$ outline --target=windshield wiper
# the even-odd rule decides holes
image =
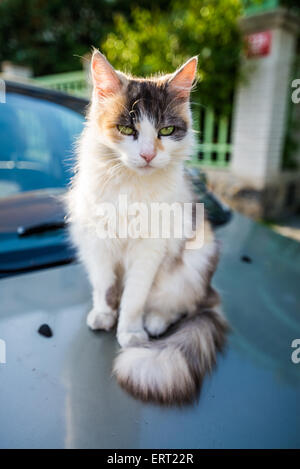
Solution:
[[[57,220],[59,221],[55,221],[45,222],[33,225],[25,226],[20,226],[17,228],[17,232],[19,237],[25,237],[37,234],[41,234],[50,231],[54,231],[65,228],[66,226],[66,221],[62,220]]]

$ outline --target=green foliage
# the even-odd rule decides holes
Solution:
[[[91,46],[100,46],[114,65],[118,68],[140,75],[172,71],[192,55],[199,55],[198,87],[197,92],[201,93],[201,102],[205,105],[213,105],[215,109],[223,110],[229,106],[236,77],[242,42],[237,26],[237,19],[240,13],[241,0],[161,0],[156,2],[152,0],[75,0],[68,2],[61,0],[1,0],[0,5],[0,61],[10,60],[17,64],[31,66],[36,76],[77,70],[81,68],[80,57],[91,50]]]
[[[157,7],[150,10],[137,7],[133,9],[129,19],[120,14],[114,16],[114,30],[110,32],[102,43],[101,48],[113,65],[132,74],[143,76],[160,72],[168,72],[172,71],[193,55],[199,55],[198,80],[197,92],[203,105],[211,105],[217,110],[224,112],[230,107],[233,89],[235,84],[242,45],[242,39],[236,23],[241,11],[241,5],[240,0],[187,0],[183,2],[175,0],[168,9],[162,10]]]
[[[59,0],[3,0],[0,4],[0,60],[11,60],[16,63],[31,66],[36,75],[63,72],[80,68],[80,60],[74,57],[74,53],[81,55],[90,48],[92,38],[98,41],[99,37],[97,30],[102,27],[102,18],[98,19],[95,13],[97,7],[103,8],[103,2],[96,1],[72,0],[72,8],[68,7],[65,3]]]
[[[90,51],[92,46],[98,45],[99,43],[113,26],[112,15],[118,11],[128,16],[130,12],[130,3],[126,0],[74,0],[70,1],[60,0],[0,0],[0,61],[10,60],[18,64],[32,67],[36,76],[40,75],[78,70],[81,66],[79,57]],[[131,5],[139,2],[145,9],[151,5],[151,0],[134,0]],[[161,0],[164,6],[169,4],[168,0]]]

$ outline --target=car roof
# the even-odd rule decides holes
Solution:
[[[89,101],[85,98],[79,97],[48,88],[44,88],[36,86],[32,84],[11,81],[5,80],[6,91],[42,99],[62,105],[81,113],[84,113]]]

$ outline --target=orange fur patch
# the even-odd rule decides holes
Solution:
[[[117,94],[106,101],[102,106],[101,112],[98,117],[98,124],[101,131],[107,134],[112,141],[116,143],[121,141],[124,138],[117,128],[119,122],[119,118],[120,114],[124,111],[126,100],[124,94]]]
[[[157,138],[156,137],[155,146],[155,151],[160,150],[160,151],[164,151],[164,147],[161,139]]]

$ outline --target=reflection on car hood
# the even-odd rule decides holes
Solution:
[[[60,189],[49,189],[45,190],[42,190],[26,192],[5,198],[0,200],[0,235],[3,234],[16,233],[19,227],[29,226],[46,222],[53,221],[63,220],[65,211],[63,206],[62,197],[64,190]]]
[[[292,340],[300,337],[300,297],[299,286],[300,264],[300,244],[287,239],[235,213],[232,221],[217,231],[222,245],[221,261],[213,281],[222,296],[224,309],[232,330],[224,356],[219,356],[217,367],[205,380],[199,402],[192,407],[176,409],[143,404],[124,393],[111,376],[112,363],[118,348],[114,333],[92,332],[86,327],[85,318],[91,304],[91,295],[86,274],[79,265],[55,268],[0,280],[0,336],[6,343],[7,363],[0,365],[1,379],[0,422],[6,422],[0,428],[0,446],[8,448],[235,448],[300,448],[300,366],[291,361]],[[42,323],[48,323],[54,334],[50,339],[41,336],[36,332]]]

